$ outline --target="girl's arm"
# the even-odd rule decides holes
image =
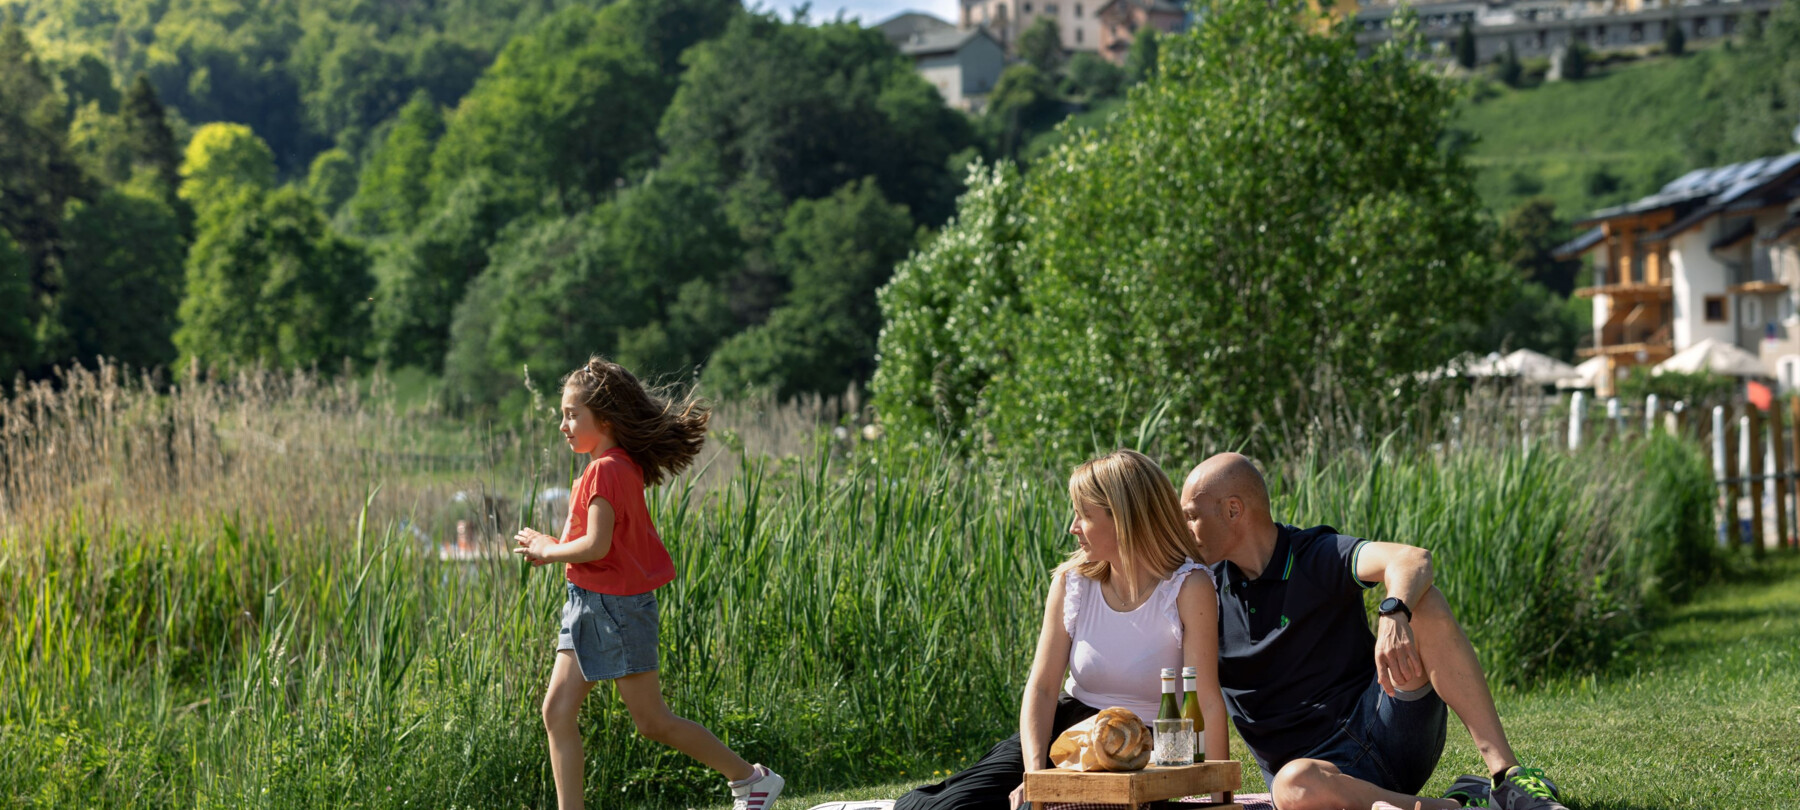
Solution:
[[[610,553],[614,523],[614,510],[604,497],[595,496],[590,501],[588,508],[587,534],[559,544],[554,537],[528,529],[521,531],[517,537],[519,545],[514,551],[534,561],[569,563],[593,562],[604,558]]]
[[[1228,746],[1227,714],[1218,678],[1218,636],[1219,614],[1217,594],[1211,579],[1202,572],[1193,572],[1186,577],[1177,598],[1177,605],[1183,628],[1183,665],[1197,668],[1196,690],[1205,726],[1204,738],[1207,760],[1232,759]]]
[[[1043,621],[1022,703],[1020,717],[1020,736],[1026,772],[1041,770],[1049,766],[1048,754],[1060,681],[1067,670],[1072,641],[1063,624],[1063,606],[1065,591],[1065,574],[1054,576],[1046,601]]]

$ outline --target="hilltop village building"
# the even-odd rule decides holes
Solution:
[[[1442,54],[1450,53],[1465,23],[1474,35],[1478,62],[1492,62],[1511,46],[1520,57],[1547,56],[1578,42],[1597,52],[1661,44],[1670,26],[1680,26],[1689,43],[1698,43],[1736,34],[1757,19],[1765,19],[1781,0],[1725,0],[1721,2],[1679,3],[1668,0],[1515,0],[1496,2],[1481,0],[1456,0],[1452,2],[1388,3],[1361,6],[1355,13],[1356,41],[1367,49],[1392,38],[1394,21],[1404,7],[1412,9],[1417,15],[1420,33]]]
[[[1000,42],[983,26],[964,29],[927,14],[906,11],[875,26],[903,53],[912,59],[916,70],[935,87],[949,106],[969,112],[979,111],[982,102],[995,85],[1006,64],[1006,53]]]
[[[1593,270],[1592,285],[1577,290],[1576,295],[1592,299],[1594,330],[1582,356],[1605,358],[1605,373],[1599,375],[1597,394],[1610,397],[1616,390],[1616,380],[1634,366],[1653,365],[1708,338],[1736,346],[1760,358],[1765,376],[1775,379],[1783,392],[1800,388],[1800,319],[1796,306],[1800,285],[1800,151],[1790,154],[1690,172],[1644,199],[1595,212],[1580,223],[1592,227],[1556,251],[1559,257],[1587,257]]]

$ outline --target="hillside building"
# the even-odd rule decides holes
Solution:
[[[1605,359],[1596,393],[1613,395],[1617,379],[1633,367],[1656,364],[1708,338],[1740,347],[1761,359],[1766,377],[1774,378],[1784,392],[1800,387],[1800,220],[1800,151],[1791,154],[1691,172],[1641,200],[1595,212],[1577,224],[1591,227],[1556,252],[1559,257],[1587,257],[1592,269],[1592,284],[1575,292],[1593,301],[1593,332],[1581,355]]]

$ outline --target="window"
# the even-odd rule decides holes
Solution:
[[[1059,11],[1059,7],[1057,3],[1045,3],[1045,14],[1056,15]]]
[[[1030,14],[1033,10],[1031,2],[1024,2],[1022,5],[1022,14]]]
[[[1726,311],[1726,299],[1721,296],[1707,296],[1704,301],[1705,322],[1710,323],[1723,323],[1727,322]]]
[[[1084,42],[1083,29],[1077,27],[1074,32],[1075,43],[1080,44]]]
[[[1741,325],[1747,327],[1753,327],[1761,324],[1760,300],[1752,297],[1745,297],[1740,299],[1741,304],[1740,311]]]
[[[1074,4],[1073,9],[1074,17],[1078,19],[1083,17],[1084,13],[1083,4],[1078,2]]]

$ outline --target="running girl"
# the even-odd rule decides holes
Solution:
[[[561,431],[573,452],[593,456],[574,486],[564,533],[559,539],[527,528],[517,533],[515,552],[538,564],[566,563],[567,592],[555,662],[542,708],[560,809],[583,808],[583,747],[577,723],[579,707],[597,681],[612,680],[640,735],[675,749],[716,770],[728,780],[736,810],[769,810],[784,787],[784,779],[760,764],[752,766],[701,725],[673,714],[663,701],[658,675],[658,604],[653,591],[674,579],[674,565],[649,518],[643,491],[688,467],[704,441],[709,411],[690,396],[674,403],[650,394],[631,372],[598,356],[562,379]]]

